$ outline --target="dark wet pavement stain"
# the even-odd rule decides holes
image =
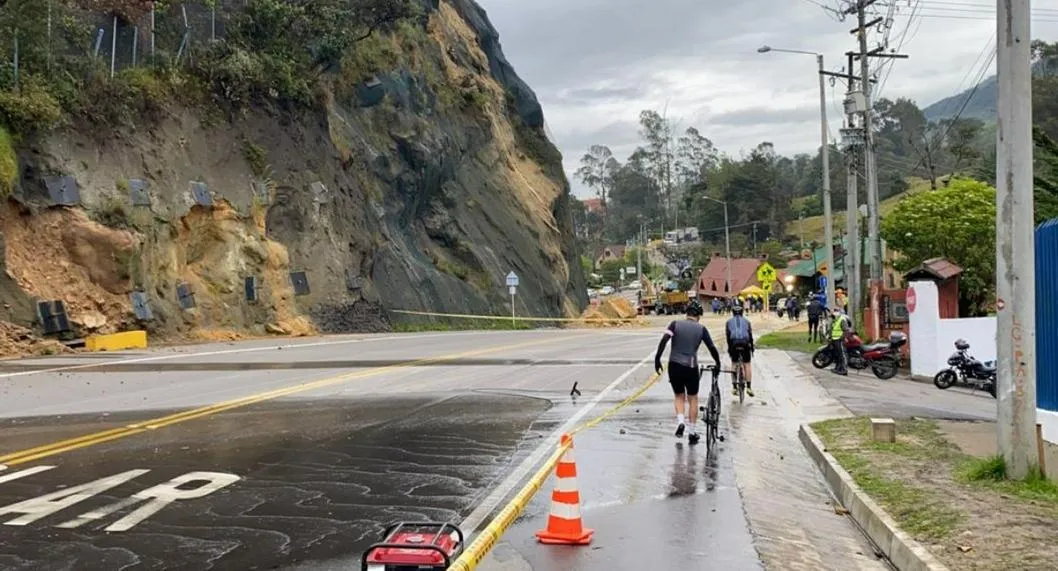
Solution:
[[[537,418],[550,406],[546,399],[474,394],[458,396],[314,401],[279,401],[229,412],[20,466],[0,475],[42,464],[57,468],[0,485],[0,507],[129,470],[148,469],[147,473],[23,527],[0,525],[0,568],[16,570],[102,569],[275,569],[308,562],[308,567],[325,566],[327,561],[348,561],[375,540],[386,525],[400,519],[460,521],[511,463],[513,452]],[[240,480],[203,498],[175,501],[128,531],[107,533],[101,530],[126,513],[120,512],[69,531],[54,526],[192,471],[224,472],[240,476]],[[106,419],[112,423],[133,421],[125,416]],[[5,435],[5,449],[20,448]],[[18,515],[0,516],[5,523]]]

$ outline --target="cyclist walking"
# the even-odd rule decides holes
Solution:
[[[671,338],[672,347],[669,356],[668,377],[674,392],[674,405],[677,419],[676,437],[682,438],[688,421],[690,425],[689,444],[698,444],[700,439],[696,429],[700,375],[698,365],[698,349],[704,342],[716,365],[713,371],[714,378],[719,375],[720,363],[719,353],[706,328],[699,323],[704,311],[702,305],[695,299],[687,307],[685,320],[672,321],[666,328],[658,347],[655,359],[655,369],[660,374],[662,370],[661,358]]]
[[[738,397],[738,388],[734,382],[740,367],[742,375],[746,382],[746,394],[753,398],[751,357],[755,349],[751,324],[743,315],[743,309],[741,305],[735,305],[732,309],[733,317],[727,321],[725,329],[726,338],[729,355],[735,369],[736,374],[733,378],[732,393]]]

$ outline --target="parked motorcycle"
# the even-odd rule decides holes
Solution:
[[[907,336],[901,332],[892,332],[888,342],[865,345],[859,335],[854,333],[845,341],[848,368],[858,370],[870,368],[877,378],[885,380],[894,378],[903,362],[900,350],[907,342]],[[813,355],[812,362],[816,368],[825,369],[836,362],[831,346],[827,344],[822,347]]]
[[[948,358],[947,363],[949,367],[938,372],[934,378],[934,384],[941,389],[947,389],[955,385],[969,387],[975,390],[986,390],[994,399],[996,395],[996,365],[994,361],[982,362],[972,357],[968,352],[970,346],[968,342],[963,339],[957,339],[954,344],[957,351]]]

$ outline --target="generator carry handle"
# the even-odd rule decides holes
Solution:
[[[446,570],[451,564],[451,559],[448,553],[443,549],[436,545],[426,544],[410,546],[407,544],[381,543],[371,545],[362,556],[362,571],[368,571],[368,559],[372,552],[381,549],[410,549],[428,551],[432,551],[441,554]]]
[[[446,569],[451,565],[452,559],[462,551],[465,540],[464,534],[458,526],[450,523],[416,522],[400,522],[388,526],[383,533],[383,542],[370,545],[361,556],[362,571],[367,571],[370,565],[385,565],[389,563],[419,565],[432,565],[423,561],[411,562],[381,561],[382,558],[399,553],[405,558],[416,551],[423,555],[430,553],[440,554],[444,567],[439,569]],[[400,541],[410,532],[419,540],[412,543]],[[450,542],[452,531],[458,540],[454,543]],[[394,550],[393,554],[384,553],[384,550]],[[435,559],[431,568],[437,568]],[[409,528],[409,532],[401,533],[405,528]]]

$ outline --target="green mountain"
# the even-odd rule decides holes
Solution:
[[[998,78],[994,75],[981,83],[976,90],[972,87],[956,95],[937,101],[922,110],[929,121],[933,121],[951,118],[957,115],[965,103],[965,107],[960,116],[964,118],[977,118],[989,123],[995,121],[997,111],[998,85]]]

